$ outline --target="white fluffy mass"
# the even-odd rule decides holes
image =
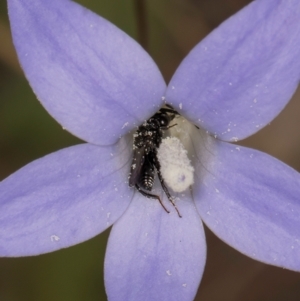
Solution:
[[[163,139],[158,149],[158,153],[157,154],[159,162],[161,166],[161,173],[164,180],[167,185],[175,192],[181,192],[185,191],[188,187],[194,183],[194,169],[187,155],[187,151],[185,150],[183,145],[178,138],[174,137],[167,137]]]

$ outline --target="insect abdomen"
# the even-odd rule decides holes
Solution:
[[[142,179],[142,183],[141,183],[144,189],[150,191],[151,191],[153,186],[154,180],[154,176],[146,174],[144,174]]]
[[[147,160],[144,165],[143,168],[141,175],[140,181],[140,185],[146,190],[151,191],[153,186],[155,174],[155,171],[153,165]]]

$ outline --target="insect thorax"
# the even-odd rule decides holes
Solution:
[[[147,154],[152,150],[158,147],[161,142],[162,136],[162,132],[159,126],[156,122],[151,119],[149,119],[149,120],[139,127],[135,134],[134,135],[134,143],[133,141],[134,148],[140,148],[144,147],[145,149],[146,154]]]

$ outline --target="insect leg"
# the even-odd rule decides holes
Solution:
[[[161,108],[160,111],[163,113],[168,113],[176,115],[180,115],[176,110],[172,109],[165,108]]]
[[[174,124],[172,125],[167,127],[166,129],[169,129],[177,125],[178,124]]]
[[[167,209],[163,204],[159,196],[152,194],[142,190],[142,189],[137,183],[135,186],[138,191],[144,196],[148,198],[150,198],[158,200],[163,208],[167,213],[171,213]]]
[[[182,218],[182,217],[171,195],[168,190],[168,189],[165,184],[162,176],[160,170],[160,165],[158,160],[157,159],[156,154],[154,159],[153,157],[154,164],[157,170],[158,177],[162,187],[164,191],[168,198],[168,199],[174,207],[177,212],[179,217]]]

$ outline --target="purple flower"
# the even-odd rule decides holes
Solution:
[[[72,133],[88,142],[61,150],[31,163],[0,183],[0,256],[22,256],[46,253],[82,242],[98,234],[113,224],[105,260],[105,282],[109,300],[192,300],[196,293],[204,268],[206,256],[205,238],[201,218],[216,235],[241,252],[260,261],[294,270],[300,271],[300,178],[297,172],[279,161],[261,152],[225,142],[240,140],[256,132],[271,121],[284,107],[297,87],[300,76],[300,5],[298,0],[257,0],[228,20],[194,48],[181,64],[167,87],[156,65],[140,46],[112,24],[77,4],[67,0],[8,0],[9,13],[14,41],[23,69],[38,98],[53,117]],[[168,215],[157,201],[147,199],[128,187],[128,173],[130,169],[132,152],[132,139],[128,133],[157,111],[164,103],[164,99],[190,121],[205,131],[199,130],[192,126],[192,148],[194,152],[195,185],[175,202],[183,218],[179,218],[173,207]]]

